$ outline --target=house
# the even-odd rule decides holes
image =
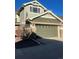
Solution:
[[[32,27],[34,32],[38,34],[36,35],[38,35],[44,38],[55,39],[61,39],[62,37],[63,32],[62,34],[63,30],[63,20],[57,16],[52,12],[45,7],[36,0],[33,0],[33,1],[26,3],[23,4],[17,12],[16,15],[15,25],[16,27],[16,34],[20,35],[22,34],[19,34],[20,30],[23,30],[22,29],[22,28],[25,24],[26,20],[27,21],[31,22],[31,24],[29,24],[31,28]],[[17,29],[21,29],[19,30]]]

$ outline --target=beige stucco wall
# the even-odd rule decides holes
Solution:
[[[60,27],[60,38],[63,39],[63,23]]]
[[[15,21],[17,22],[20,22],[20,18],[19,15],[16,14],[15,18],[16,17]]]
[[[23,9],[20,13],[20,24],[25,24],[24,14],[24,10]]]

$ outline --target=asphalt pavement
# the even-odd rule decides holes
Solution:
[[[15,59],[63,59],[63,42],[62,41],[58,41],[51,39],[53,40],[40,38],[38,40],[37,36],[35,40],[34,36],[28,39],[29,40],[24,40],[16,43],[15,46],[16,46],[15,49]]]

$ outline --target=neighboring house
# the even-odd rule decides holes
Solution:
[[[17,12],[16,15],[16,20],[15,21],[16,25],[15,23],[16,26],[16,31],[17,33],[16,34],[20,32],[20,31],[17,30],[17,29],[21,29],[24,24],[25,26],[25,23],[27,20],[32,23],[28,25],[30,25],[33,29],[33,31],[37,33],[37,35],[39,35],[43,37],[43,38],[56,39],[61,39],[62,37],[63,31],[62,27],[63,29],[63,20],[57,16],[52,12],[46,8],[36,0],[33,0],[33,1],[26,3],[25,2]]]

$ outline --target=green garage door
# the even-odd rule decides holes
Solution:
[[[48,37],[58,37],[58,32],[57,28],[59,27],[52,25],[43,25],[37,24],[36,27],[37,30],[36,31],[37,34],[45,38]]]

